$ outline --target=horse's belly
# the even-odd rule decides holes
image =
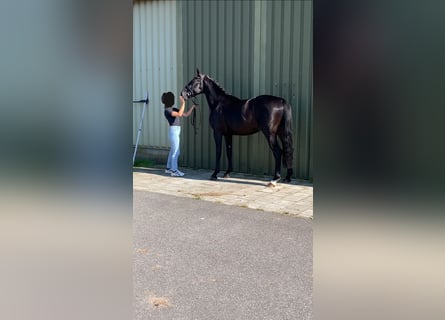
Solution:
[[[259,132],[259,130],[258,128],[254,128],[244,127],[246,128],[241,127],[237,127],[229,130],[231,134],[236,135],[250,135]]]
[[[257,123],[254,119],[248,119],[238,116],[240,115],[229,117],[222,117],[218,114],[212,114],[210,117],[210,125],[214,131],[221,133],[225,135],[250,135],[259,132],[259,127]]]

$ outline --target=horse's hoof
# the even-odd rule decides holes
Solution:
[[[289,178],[285,178],[283,181],[283,182],[288,183],[292,182],[291,181],[291,179]]]
[[[230,174],[226,174],[222,177],[226,178],[230,178]]]
[[[210,180],[217,180],[217,176],[212,175],[210,178]]]
[[[272,180],[270,181],[268,185],[268,187],[274,187],[278,184],[277,183],[280,179],[281,178],[276,178],[278,179]]]

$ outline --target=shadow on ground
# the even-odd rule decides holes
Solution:
[[[263,177],[247,174],[242,173],[232,172],[230,178],[224,178],[221,176],[218,176],[218,182],[227,183],[252,185],[265,186],[270,182],[271,177]],[[179,179],[188,179],[193,180],[212,181],[210,178],[212,171],[209,170],[184,168],[185,177],[176,177]],[[150,168],[142,167],[134,167],[132,172],[146,173],[155,174],[164,177],[169,175],[165,173],[165,168],[160,168],[154,167]],[[300,180],[296,179],[292,179],[290,183],[279,181],[278,184],[308,186],[313,186],[309,181]],[[224,173],[219,173],[221,175]]]

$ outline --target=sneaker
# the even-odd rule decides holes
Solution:
[[[167,169],[166,168],[165,173],[170,174],[173,172],[171,169]]]
[[[184,176],[184,173],[178,170],[171,172],[171,176],[180,177]]]

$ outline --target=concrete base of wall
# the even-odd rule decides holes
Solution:
[[[170,148],[160,148],[152,147],[138,146],[138,149],[136,155],[136,159],[139,160],[143,159],[146,160],[150,160],[160,165],[161,164],[165,164],[167,161],[168,156]]]
[[[148,160],[152,161],[156,165],[161,165],[165,166],[166,164],[170,148],[151,147],[143,146],[138,146],[138,148],[136,156],[136,160]],[[238,172],[241,173],[250,174],[258,176],[262,176],[267,177],[272,176],[272,174],[264,173],[262,174],[258,172]],[[306,180],[300,178],[296,178],[295,173],[292,179],[296,179],[299,181],[303,181],[307,182],[312,183],[312,179]],[[282,169],[281,173],[283,177],[286,175],[286,169]],[[194,168],[192,169],[202,169],[213,170],[213,168]],[[221,172],[224,172],[225,168],[222,161],[222,168]],[[182,166],[181,157],[179,160],[179,165]]]

